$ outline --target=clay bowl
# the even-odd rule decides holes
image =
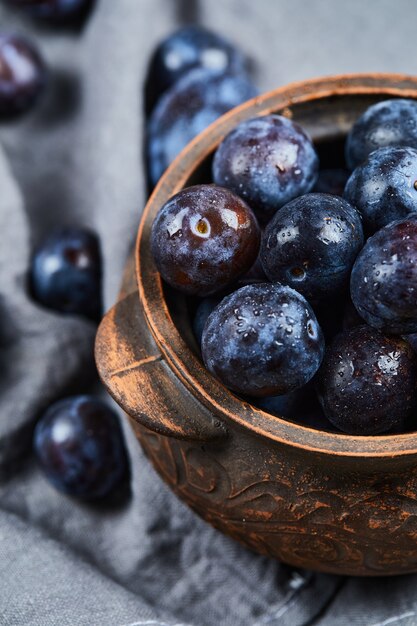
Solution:
[[[354,75],[321,79],[289,85],[255,99],[225,115],[186,148],[160,181],[144,212],[139,230],[135,256],[128,263],[119,301],[100,324],[96,346],[96,361],[105,387],[130,417],[137,437],[158,472],[180,498],[209,523],[254,550],[296,566],[339,574],[360,575],[390,575],[417,571],[417,432],[398,435],[359,437],[316,430],[268,414],[237,398],[204,370],[193,335],[185,299],[162,285],[150,252],[150,229],[157,211],[168,198],[187,185],[209,181],[212,153],[226,134],[243,119],[275,112],[287,115],[304,126],[313,136],[325,166],[337,167],[342,161],[343,139],[354,121],[369,104],[390,97],[417,98],[417,78],[399,75]]]

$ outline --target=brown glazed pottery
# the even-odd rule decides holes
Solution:
[[[293,84],[254,99],[225,115],[186,148],[160,181],[144,212],[139,230],[135,257],[128,262],[119,303],[104,317],[97,335],[96,357],[100,375],[107,389],[130,418],[137,437],[154,466],[176,494],[209,523],[254,550],[296,566],[339,574],[358,575],[390,575],[417,571],[417,433],[361,437],[315,430],[268,414],[235,397],[204,369],[193,335],[184,297],[163,286],[150,253],[150,229],[156,213],[166,200],[185,186],[210,180],[211,156],[223,137],[243,119],[275,112],[291,117],[311,133],[326,167],[338,167],[342,163],[343,139],[352,124],[367,106],[382,99],[398,97],[417,98],[417,78],[400,75],[344,75]]]

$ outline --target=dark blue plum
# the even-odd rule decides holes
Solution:
[[[370,325],[386,333],[405,334],[417,332],[417,216],[411,216],[407,219],[396,221],[383,228],[370,238],[358,256],[351,273],[351,294],[352,300],[360,316]]]
[[[261,222],[267,222],[279,208],[294,198],[310,191],[316,182],[318,170],[318,158],[311,139],[299,125],[284,117],[277,115],[269,115],[244,121],[228,134],[216,151],[213,162],[213,179],[215,183],[229,188],[246,200]]]
[[[292,392],[286,394],[273,396],[267,396],[254,400],[255,406],[270,414],[278,417],[282,417],[286,419],[296,419],[306,408],[310,394],[305,392],[307,386]]]
[[[351,269],[356,257],[364,242],[361,220],[357,211],[344,199],[327,194],[311,193],[294,199],[279,210],[267,225],[263,234],[260,255],[262,266],[269,280],[286,284],[297,290],[310,301],[315,303],[342,293],[348,284]]]
[[[391,99],[380,102],[369,107],[356,122],[348,135],[346,143],[346,160],[349,168],[354,169],[364,161],[372,151],[383,147],[394,146],[409,146],[417,149],[417,102],[409,99]]]
[[[301,388],[291,393],[278,396],[270,396],[259,398],[254,401],[255,406],[274,416],[284,418],[302,425],[320,430],[332,431],[336,430],[324,415],[318,400],[313,383],[311,382]]]
[[[48,237],[37,250],[32,260],[30,278],[32,294],[37,301],[47,307],[68,314],[80,314],[96,321],[100,318],[102,309],[101,296],[101,276],[102,272],[100,247],[97,235],[87,230],[79,228],[66,228],[55,232]]]
[[[122,433],[117,416],[107,405],[100,400],[90,396],[76,396],[59,401],[51,406],[37,424],[34,436],[34,449],[40,464],[48,480],[59,490],[67,494],[85,499],[93,499],[105,497],[117,484],[127,472],[127,458]]]
[[[196,69],[189,72],[161,97],[149,120],[147,139],[147,153],[148,175],[151,185],[155,185],[166,169],[186,145],[195,137],[223,114],[238,105],[255,96],[258,92],[247,77],[229,73],[221,74],[205,69]]]
[[[0,118],[14,117],[24,113],[33,107],[39,98],[45,87],[47,74],[45,65],[39,52],[33,44],[21,36],[4,34],[0,34]]]
[[[362,215],[365,234],[372,234],[391,222],[405,217],[409,214],[417,211],[417,150],[406,147],[393,148],[389,147],[372,152],[363,164],[356,168],[349,179],[344,192],[344,196]]]
[[[161,208],[154,221],[151,234],[152,253],[157,267],[164,280],[173,287],[185,293],[202,296],[206,296],[219,291],[233,282],[250,269],[258,256],[260,241],[260,231],[255,217],[251,210],[241,198],[229,190],[213,185],[197,185],[183,190],[174,196]]]
[[[368,326],[363,325],[338,335],[328,348],[317,378],[317,387],[321,404],[327,418],[338,428],[344,432],[355,435],[375,435],[403,425],[407,417],[415,406],[417,383],[417,357],[407,342],[399,337],[387,336]]]
[[[203,68],[220,74],[233,73],[245,75],[248,70],[248,61],[238,50],[221,36],[197,25],[190,25],[183,27],[171,34],[158,45],[153,54],[150,62],[145,86],[146,100],[146,113],[150,113],[161,96],[181,78],[191,70],[198,68]]]
[[[222,296],[218,295],[214,295],[202,299],[199,303],[196,309],[193,320],[193,331],[199,345],[201,345],[201,341],[203,333],[204,327],[209,316],[216,307],[220,302],[222,300]]]
[[[37,18],[57,22],[66,22],[75,20],[86,14],[91,7],[94,0],[5,0],[7,4],[23,10],[31,16]]]
[[[338,168],[340,169],[325,169],[319,171],[317,180],[313,190],[314,192],[342,196],[348,179],[351,173],[349,170]]]
[[[306,384],[316,372],[322,360],[324,349],[324,340],[312,308],[302,296],[291,288],[277,284],[259,283],[244,287],[225,297],[208,318],[203,332],[202,343],[202,353],[204,362],[208,370],[230,389],[244,395],[257,397],[286,394]]]

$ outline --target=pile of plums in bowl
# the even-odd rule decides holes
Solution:
[[[144,211],[134,252],[126,270],[118,302],[105,316],[98,329],[95,354],[101,380],[128,416],[144,451],[169,487],[206,521],[250,548],[296,566],[347,575],[386,575],[417,571],[417,435],[414,393],[417,377],[411,329],[392,328],[392,318],[411,319],[405,309],[412,310],[413,213],[406,201],[414,196],[413,159],[384,163],[367,177],[367,153],[386,147],[407,154],[413,149],[414,104],[407,99],[417,100],[417,79],[408,76],[383,74],[328,77],[288,85],[255,98],[224,115],[185,148],[158,183]],[[411,222],[393,244],[378,240],[401,220]],[[371,196],[370,209],[351,197],[359,190]],[[369,225],[386,211],[390,225]],[[378,201],[390,209],[376,210]]]
[[[151,240],[153,257],[161,276],[170,286],[188,295],[194,321],[194,330],[206,369],[228,388],[262,409],[291,419],[300,410],[307,415],[319,401],[318,417],[312,426],[355,435],[369,435],[411,429],[417,405],[417,342],[412,334],[417,332],[417,101],[390,98],[368,107],[350,130],[345,145],[346,169],[320,170],[318,154],[308,134],[300,126],[284,116],[272,114],[242,121],[224,138],[214,154],[211,181],[183,189],[162,206],[153,224]]]

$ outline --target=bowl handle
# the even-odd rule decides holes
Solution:
[[[139,298],[137,290],[117,303],[105,316],[100,324],[96,338],[95,353],[97,368],[102,381],[110,394],[134,422],[160,434],[188,440],[208,441],[226,436],[224,425],[200,403],[193,396],[190,392],[174,373],[162,355],[149,330]]]

